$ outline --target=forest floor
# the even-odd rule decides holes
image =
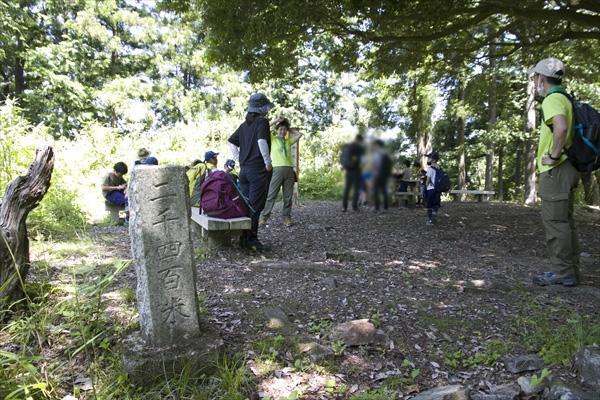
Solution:
[[[392,207],[387,213],[373,214],[365,210],[343,213],[339,202],[307,201],[293,208],[293,227],[283,226],[279,201],[266,228],[261,226],[260,239],[273,247],[270,252],[254,253],[241,249],[236,239],[230,248],[209,248],[200,241],[196,242],[198,288],[202,301],[202,318],[215,327],[229,352],[242,355],[253,376],[252,390],[255,398],[289,396],[294,389],[308,399],[345,398],[384,386],[406,396],[434,387],[458,382],[473,389],[515,381],[519,377],[508,372],[501,361],[504,354],[542,354],[549,357],[560,350],[555,338],[563,328],[600,327],[600,212],[597,208],[577,207],[576,216],[582,250],[581,266],[582,284],[574,289],[561,286],[538,287],[531,284],[532,276],[547,269],[548,261],[539,207],[497,203],[443,203],[435,226],[427,226],[423,208]],[[357,319],[368,319],[389,336],[390,344],[343,348],[327,336],[333,325]],[[124,226],[94,227],[89,232],[111,258],[131,259],[130,246]],[[295,350],[293,344],[308,340],[333,348],[335,355],[315,363]],[[274,307],[285,311],[293,328],[289,334],[268,328],[263,310]],[[132,264],[116,279],[115,286],[136,289],[136,273]],[[564,379],[575,377],[567,361],[547,366]]]

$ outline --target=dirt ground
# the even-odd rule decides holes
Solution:
[[[235,352],[248,355],[248,364],[255,375],[254,398],[287,396],[296,388],[308,399],[343,398],[385,385],[408,396],[432,387],[460,383],[472,389],[516,381],[518,376],[508,373],[501,362],[493,362],[498,354],[530,354],[540,350],[522,341],[526,318],[544,318],[562,324],[568,316],[565,310],[571,310],[593,321],[599,321],[600,279],[600,210],[587,207],[577,207],[576,218],[580,234],[582,285],[571,289],[558,285],[542,288],[530,284],[533,275],[546,269],[547,259],[539,207],[494,203],[444,203],[435,226],[426,226],[425,211],[420,208],[393,207],[386,213],[372,214],[365,210],[343,213],[339,202],[307,201],[293,208],[293,227],[284,227],[278,202],[267,227],[261,228],[260,239],[272,246],[272,251],[258,254],[242,250],[235,239],[231,248],[210,249],[198,241],[198,289],[204,301],[202,317],[217,328],[226,346]],[[292,339],[302,337],[326,346],[332,346],[326,331],[333,325],[367,317],[390,337],[390,344],[384,348],[379,346],[349,347],[319,364],[324,368],[302,368],[307,364],[292,346],[271,355],[277,367],[264,373],[265,356],[258,353],[256,342],[264,343],[281,333],[266,327],[262,309],[276,306],[286,313],[293,327]],[[130,258],[129,243],[111,235],[126,227],[95,227],[91,231],[115,257]],[[117,283],[135,289],[135,271],[131,265]],[[575,377],[569,367],[559,363],[550,368],[565,379]],[[337,384],[327,386],[326,379],[334,379]]]

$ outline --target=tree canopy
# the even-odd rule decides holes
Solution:
[[[596,44],[600,36],[600,3],[592,0],[532,0],[517,2],[498,0],[481,0],[459,1],[437,0],[420,1],[404,0],[385,1],[359,0],[308,2],[304,0],[276,1],[215,0],[201,1],[170,0],[161,2],[164,8],[189,9],[194,6],[199,8],[206,34],[205,41],[212,59],[239,69],[248,70],[257,81],[270,74],[278,74],[285,69],[297,65],[302,55],[301,49],[306,46],[314,46],[328,55],[333,69],[354,70],[364,67],[377,74],[401,73],[421,62],[429,60],[434,63],[459,64],[465,59],[481,57],[484,48],[490,45],[497,46],[499,58],[524,49],[530,55],[543,51],[550,45],[567,41],[592,41]],[[330,39],[325,42],[314,42],[321,34]]]

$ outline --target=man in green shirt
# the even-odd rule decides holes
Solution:
[[[575,286],[579,284],[579,272],[580,250],[577,230],[573,216],[574,190],[581,174],[570,163],[563,149],[572,145],[572,108],[569,98],[559,93],[549,96],[552,93],[564,91],[561,86],[565,71],[564,63],[555,58],[549,58],[541,61],[533,68],[528,71],[529,76],[533,75],[538,94],[544,98],[542,105],[542,117],[537,155],[537,165],[540,173],[538,190],[542,203],[542,220],[546,233],[547,248],[551,260],[546,272],[533,278],[533,284],[544,286],[554,284],[561,284],[565,286]]]

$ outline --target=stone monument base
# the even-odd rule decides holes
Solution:
[[[187,367],[191,377],[199,377],[203,375],[210,375],[216,371],[216,361],[223,343],[216,333],[204,333],[194,340],[181,345],[159,348],[151,346],[142,336],[140,332],[136,332],[126,337],[122,342],[121,350],[123,365],[123,371],[127,373],[132,384],[139,386],[171,378],[182,373]]]

